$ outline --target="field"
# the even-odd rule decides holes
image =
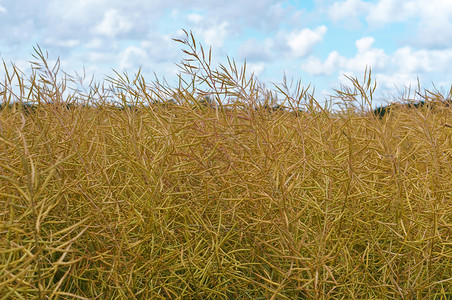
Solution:
[[[71,91],[66,87],[75,79],[60,75],[57,64],[49,67],[44,53],[38,48],[33,76],[25,78],[17,68],[4,66],[5,77],[2,82],[0,124],[0,299],[452,299],[452,107],[442,104],[451,98],[438,92],[418,91],[424,101],[432,105],[421,107],[399,105],[380,118],[372,113],[374,86],[369,71],[363,81],[350,77],[350,86],[336,92],[337,109],[320,105],[301,85],[274,87],[285,97],[277,103],[272,93],[230,61],[216,69],[210,68],[210,56],[188,36],[183,42],[188,58],[179,66],[189,80],[181,78],[179,86],[172,88],[160,82],[146,83],[139,74],[131,79],[124,73],[84,91]]]

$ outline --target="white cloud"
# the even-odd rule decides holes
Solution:
[[[96,33],[110,37],[115,37],[115,36],[129,32],[133,27],[133,26],[129,19],[123,16],[115,9],[109,9],[104,13],[102,21],[95,27],[95,33]]]
[[[329,8],[328,13],[330,17],[333,21],[339,21],[346,20],[355,19],[361,16],[369,11],[370,3],[359,0],[347,0],[345,1],[340,1],[334,2],[332,6]]]
[[[356,41],[357,53],[354,57],[350,58],[343,57],[336,51],[331,52],[326,60],[322,63],[317,57],[310,57],[306,62],[302,64],[302,69],[311,74],[312,75],[330,75],[340,68],[344,69],[347,72],[363,72],[367,66],[372,68],[374,70],[382,70],[387,64],[388,58],[383,49],[379,49],[373,48],[374,38],[370,37],[366,37]]]
[[[366,37],[356,41],[357,52],[355,56],[350,58],[342,56],[336,51],[330,52],[326,60],[322,61],[318,58],[314,56],[310,56],[301,66],[302,69],[312,75],[328,75],[337,74],[337,80],[341,83],[346,85],[350,84],[348,80],[344,75],[360,78],[366,67],[370,67],[374,78],[379,86],[388,91],[395,91],[396,87],[403,90],[406,87],[416,87],[418,83],[418,79],[428,84],[433,81],[437,74],[439,78],[450,77],[452,74],[448,67],[452,64],[452,49],[433,50],[425,49],[414,49],[408,46],[400,48],[390,55],[383,50],[373,47],[374,39],[371,37]],[[443,79],[441,86],[445,86]]]
[[[193,29],[194,36],[202,38],[202,43],[207,46],[211,46],[215,48],[221,48],[224,44],[226,38],[228,37],[230,24],[228,21],[221,21],[217,19],[212,18],[199,13],[191,13],[185,16],[186,19]]]
[[[414,51],[409,47],[404,47],[397,50],[394,55],[393,60],[398,67],[405,72],[411,73],[418,72],[416,73],[423,72],[427,72],[432,71],[432,62],[429,58],[429,51],[424,50]]]
[[[250,76],[250,74],[254,74],[254,76],[258,77],[263,72],[265,68],[265,64],[263,63],[248,63],[246,64],[248,76]]]
[[[123,70],[124,69],[129,70],[132,68],[137,68],[144,63],[148,61],[148,56],[145,50],[141,48],[133,46],[128,46],[120,55],[119,69]]]
[[[327,31],[327,27],[323,25],[313,30],[307,28],[299,31],[293,31],[287,34],[286,41],[287,45],[291,48],[291,57],[297,58],[304,57],[309,54],[314,46],[318,43],[322,41],[324,36]]]
[[[449,71],[449,66],[452,65],[452,49],[436,50],[428,50],[426,49],[414,50],[410,47],[404,47],[397,50],[394,54],[392,59],[392,63],[398,67],[402,71],[415,74],[431,72],[442,72]]]
[[[357,23],[359,19],[364,16],[370,27],[377,27],[396,22],[401,22],[418,17],[422,12],[425,6],[434,6],[430,3],[425,5],[425,0],[380,0],[373,2],[369,2],[362,0],[347,0],[343,1],[337,1],[332,4],[328,10],[328,14],[333,21],[343,21],[347,23]]]
[[[67,48],[72,48],[77,46],[80,44],[80,40],[76,39],[65,39],[67,40],[60,39],[48,38],[44,40],[44,45],[49,46],[53,46]]]
[[[360,39],[355,42],[355,44],[357,48],[359,53],[365,52],[370,50],[375,40],[371,37],[365,37],[361,39]]]
[[[429,0],[428,5],[424,5],[418,10],[420,10],[419,14],[418,33],[414,42],[418,47],[439,48],[447,48],[452,46],[452,1],[448,0]],[[418,1],[422,4],[422,0]]]
[[[213,47],[222,47],[226,38],[227,38],[228,34],[228,29],[229,23],[225,21],[221,23],[214,25],[211,27],[203,29],[199,32],[203,39],[206,44]]]
[[[0,5],[0,13],[7,13],[7,9],[4,7]]]
[[[146,40],[141,43],[141,48],[143,48],[148,54],[150,61],[155,62],[159,62],[171,63],[173,64],[178,61],[179,55],[181,52],[175,42],[170,38],[172,37],[167,35],[161,34],[153,34],[148,36]]]
[[[388,58],[383,49],[373,48],[374,38],[370,37],[366,37],[356,41],[356,45],[358,52],[355,57],[350,59],[346,61],[346,68],[353,71],[360,71],[364,70],[367,65],[373,68],[371,69],[378,70],[382,69],[387,65]]]
[[[381,0],[371,6],[369,10],[369,14],[366,18],[370,26],[379,26],[395,22],[401,22],[417,16],[424,5],[420,5],[419,1],[395,0]]]
[[[418,78],[415,74],[407,72],[403,72],[387,73],[379,73],[374,76],[378,86],[382,86],[387,90],[402,89],[406,87],[409,88],[415,88],[418,84]]]
[[[230,30],[236,33],[240,34],[248,28],[252,28],[264,31],[268,34],[271,34],[280,29],[281,22],[287,21],[289,16],[293,13],[293,7],[288,7],[287,4],[281,4],[282,1],[268,0],[253,1],[249,0],[243,0],[239,2],[228,2],[217,0],[205,1],[199,0],[196,4],[189,6],[206,13],[205,14],[206,18],[210,19],[217,23],[221,23],[225,21],[229,22]]]
[[[188,21],[193,22],[191,23],[197,24],[201,23],[204,18],[203,16],[197,13],[191,13],[193,14],[188,14],[187,17]]]
[[[345,58],[341,57],[337,51],[332,51],[328,56],[325,62],[321,62],[321,60],[314,56],[310,56],[307,61],[302,64],[302,69],[312,75],[330,75],[337,70],[338,67],[343,64],[342,62]]]
[[[101,51],[92,51],[87,55],[88,61],[94,63],[98,62],[99,63],[106,62],[114,57],[112,56],[114,55],[106,55],[106,53]]]
[[[360,23],[360,19],[364,18],[370,28],[375,29],[395,23],[410,22],[405,26],[410,26],[411,37],[406,38],[411,44],[419,47],[436,48],[443,48],[452,46],[452,1],[448,0],[380,0],[372,2],[368,2],[363,0],[346,0],[342,1],[335,1],[328,9],[328,16],[335,22],[342,22],[347,25],[354,27]]]
[[[103,40],[98,38],[95,38],[89,41],[85,44],[85,47],[91,49],[95,49],[100,48],[104,46],[104,42]]]

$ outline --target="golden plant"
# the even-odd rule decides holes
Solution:
[[[341,105],[340,111],[321,104],[299,82],[292,86],[285,81],[272,92],[251,76],[246,77],[246,64],[238,68],[233,59],[213,70],[210,55],[188,32],[186,38],[177,40],[184,45],[187,58],[180,63],[181,73],[178,87],[173,88],[162,82],[147,83],[139,72],[132,80],[126,73],[107,78],[104,84],[92,84],[84,91],[67,88],[78,79],[66,75],[60,76],[58,60],[52,68],[45,53],[38,47],[32,75],[27,78],[15,67],[4,66],[5,74],[1,94],[3,103],[0,115],[0,299],[375,299],[449,299],[452,294],[452,150],[451,107],[436,110],[401,107],[382,120],[370,113],[375,86],[368,71],[362,82],[350,77],[351,86],[336,92],[335,100]],[[441,93],[425,93],[425,101],[445,100]],[[275,91],[283,95],[282,102],[276,102]]]

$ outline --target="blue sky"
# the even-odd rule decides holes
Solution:
[[[38,44],[44,50],[48,51],[51,59],[60,58],[62,70],[70,74],[84,70],[100,81],[115,70],[132,74],[141,66],[144,77],[152,81],[155,75],[165,77],[169,83],[175,82],[179,71],[176,65],[184,57],[180,45],[171,39],[183,37],[182,28],[192,32],[197,40],[207,47],[211,45],[215,63],[226,63],[226,54],[240,64],[246,59],[248,68],[268,87],[282,82],[284,74],[290,79],[301,80],[302,84],[315,86],[317,98],[322,99],[347,82],[344,74],[361,78],[366,66],[370,66],[378,85],[377,92],[390,102],[388,95],[396,96],[408,86],[416,87],[418,78],[423,87],[431,89],[433,84],[442,91],[449,91],[452,81],[452,0],[330,0],[296,1],[244,0],[240,1],[194,0],[188,1],[172,0],[136,1],[96,0],[62,1],[0,0],[0,56],[7,63],[12,62],[25,72],[30,65],[34,46]]]

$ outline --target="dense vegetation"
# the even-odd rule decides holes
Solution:
[[[105,85],[92,85],[85,92],[68,90],[67,85],[74,78],[58,77],[58,64],[49,68],[44,53],[37,48],[38,61],[30,78],[26,78],[15,68],[5,68],[0,117],[0,299],[384,299],[449,299],[452,295],[452,109],[447,104],[451,95],[425,91],[419,100],[431,105],[392,105],[389,114],[371,113],[374,89],[369,72],[362,83],[351,77],[351,87],[337,92],[335,100],[340,110],[321,105],[300,85],[275,87],[285,97],[276,102],[273,92],[267,90],[232,61],[213,70],[207,53],[189,36],[184,42],[189,57],[179,65],[185,74],[178,87],[172,88],[158,82],[147,84],[139,74],[131,80],[125,75],[107,79]]]

